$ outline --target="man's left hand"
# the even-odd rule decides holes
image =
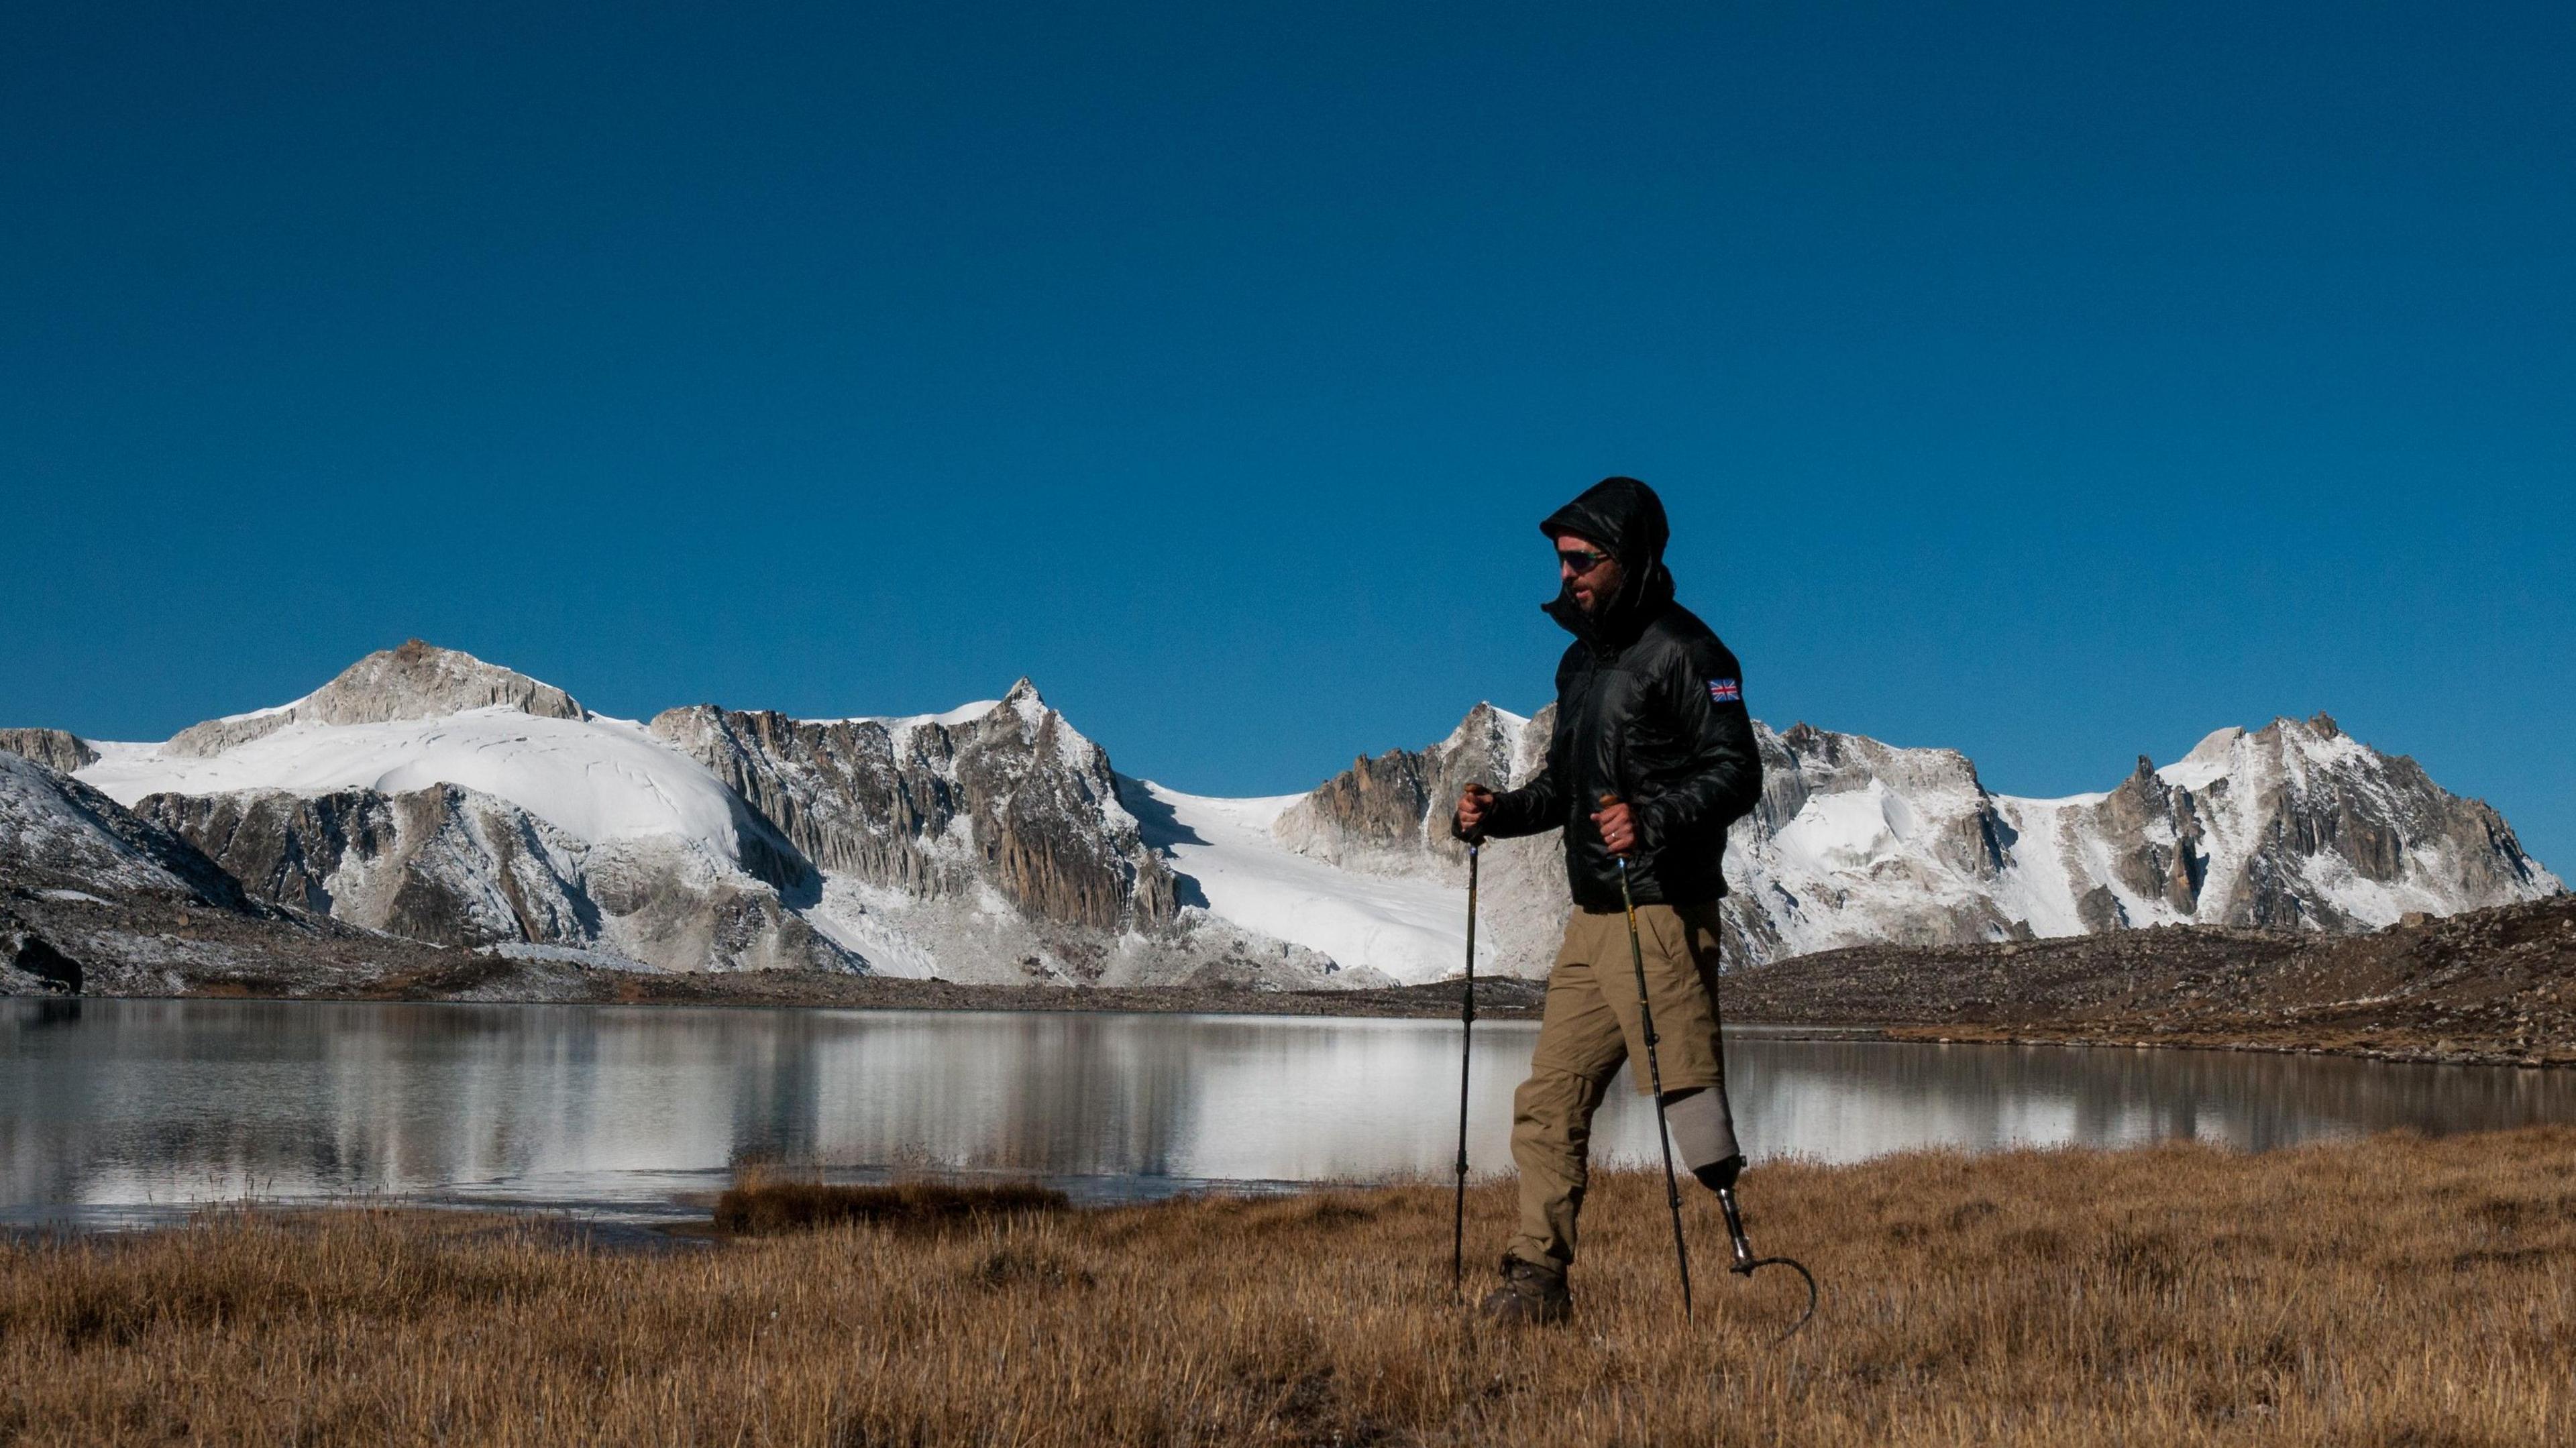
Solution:
[[[1599,829],[1605,846],[1613,855],[1627,855],[1636,846],[1636,834],[1633,816],[1629,805],[1623,802],[1608,804],[1590,817]]]

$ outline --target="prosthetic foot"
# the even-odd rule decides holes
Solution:
[[[1718,1194],[1728,1230],[1732,1255],[1729,1271],[1749,1279],[1758,1268],[1775,1265],[1787,1267],[1803,1281],[1807,1295],[1806,1308],[1781,1339],[1797,1332],[1815,1312],[1818,1292],[1812,1276],[1802,1264],[1785,1257],[1756,1258],[1747,1237],[1734,1189],[1744,1163],[1723,1089],[1689,1088],[1665,1097],[1665,1117],[1675,1149],[1697,1180]]]

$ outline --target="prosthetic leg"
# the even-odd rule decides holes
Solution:
[[[1724,1088],[1722,1021],[1717,1048],[1720,1086],[1714,1089],[1690,1088],[1666,1096],[1662,1091],[1648,987],[1633,900],[1629,894],[1626,856],[1617,857],[1636,974],[1650,1083],[1656,1101],[1685,1317],[1692,1316],[1691,1285],[1673,1162],[1676,1147],[1693,1176],[1718,1194],[1729,1232],[1733,1259],[1729,1272],[1749,1279],[1760,1267],[1787,1266],[1802,1279],[1807,1289],[1806,1309],[1778,1340],[1794,1335],[1813,1317],[1819,1292],[1811,1273],[1801,1263],[1786,1257],[1756,1258],[1747,1239],[1733,1187],[1744,1163]],[[1603,796],[1604,806],[1616,802],[1615,796]]]

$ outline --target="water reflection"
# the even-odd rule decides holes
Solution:
[[[1454,1150],[1458,1034],[1455,1023],[1232,1017],[98,1000],[0,1002],[0,1217],[21,1222],[196,1201],[381,1192],[465,1200],[644,1206],[720,1185],[730,1163],[752,1156],[851,1168],[997,1171],[1140,1185],[1444,1176]],[[2433,1132],[2576,1119],[2576,1077],[2499,1068],[2411,1067],[2272,1055],[1796,1040],[1753,1031],[1730,1036],[1738,1109],[1755,1152],[1848,1160],[1925,1145],[2122,1144],[2184,1136],[2256,1149],[2399,1126]],[[1479,1025],[1470,1151],[1481,1170],[1504,1169],[1511,1091],[1526,1066],[1534,1025]],[[1604,1156],[1643,1159],[1652,1149],[1652,1114],[1622,1086],[1597,1136]]]

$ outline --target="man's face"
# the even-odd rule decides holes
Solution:
[[[1561,579],[1579,608],[1589,615],[1597,615],[1607,602],[1617,596],[1624,579],[1623,567],[1603,549],[1589,540],[1570,534],[1562,534],[1555,540]]]

